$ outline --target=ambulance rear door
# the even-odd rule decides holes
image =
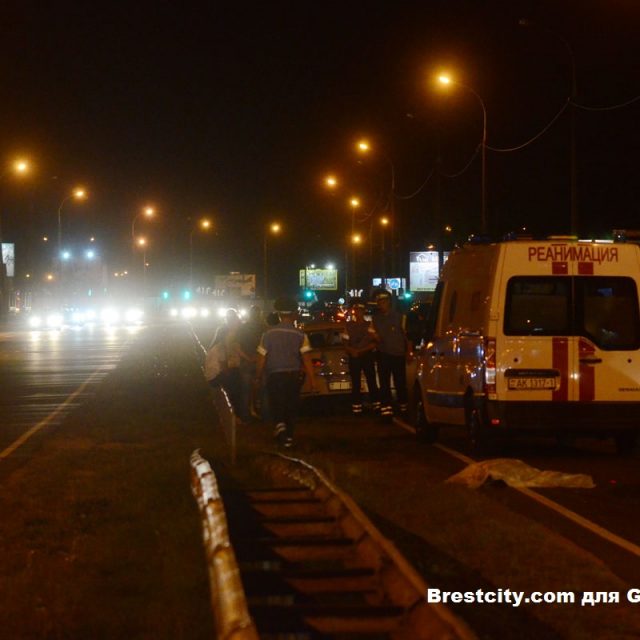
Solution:
[[[568,261],[555,261],[548,242],[514,242],[503,244],[504,257],[499,288],[501,316],[498,323],[498,334],[496,338],[496,400],[511,402],[566,402],[576,398],[576,387],[571,364],[576,360],[577,345],[573,335],[572,286],[573,264]]]
[[[499,400],[515,401],[592,402],[640,402],[640,323],[638,298],[639,250],[636,246],[570,242],[547,242],[507,246],[504,264],[504,334],[498,342],[497,396]],[[589,422],[588,409],[583,416]]]

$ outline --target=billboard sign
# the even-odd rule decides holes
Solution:
[[[299,279],[300,287],[315,291],[336,291],[338,288],[338,269],[333,269],[306,268],[300,270]]]
[[[423,291],[429,292],[434,291],[439,277],[439,264],[438,251],[424,251],[420,252],[410,252],[410,287],[412,292]],[[449,252],[443,252],[443,264],[448,257]]]
[[[256,281],[255,274],[244,274],[234,273],[215,277],[215,288],[224,296],[247,297],[252,297],[255,295]]]
[[[15,271],[15,247],[14,243],[2,243],[2,262],[6,267],[6,275],[9,277],[14,277]]]

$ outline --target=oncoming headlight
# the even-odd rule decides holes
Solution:
[[[125,318],[126,322],[131,324],[140,323],[143,317],[143,310],[136,308],[132,308],[127,310],[125,314]]]
[[[29,327],[34,328],[39,328],[42,324],[42,319],[39,315],[34,315],[29,318],[28,323]]]
[[[119,320],[119,316],[118,312],[114,309],[110,308],[105,308],[107,309],[103,309],[100,315],[100,318],[103,323],[107,325],[116,324]]]
[[[46,323],[47,327],[52,328],[60,328],[63,324],[63,316],[59,313],[53,313],[48,315],[46,319]]]
[[[198,314],[197,310],[193,307],[186,307],[182,309],[182,317],[186,319],[190,319],[196,317]]]

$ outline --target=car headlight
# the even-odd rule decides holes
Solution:
[[[101,321],[106,324],[116,324],[119,320],[119,316],[118,312],[114,309],[110,308],[102,309],[100,316]]]
[[[142,321],[143,315],[143,310],[136,308],[131,308],[126,311],[125,315],[125,319],[127,323],[138,323]]]
[[[42,324],[42,319],[40,316],[36,315],[35,316],[31,316],[28,321],[28,323],[29,327],[34,328],[39,328]]]
[[[63,324],[63,318],[62,314],[58,313],[53,313],[48,315],[46,319],[46,323],[47,327],[52,328],[60,328]]]

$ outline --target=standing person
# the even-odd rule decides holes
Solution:
[[[392,308],[391,295],[388,291],[383,290],[376,293],[377,312],[372,317],[372,330],[377,343],[377,358],[380,383],[381,417],[385,420],[390,420],[393,416],[393,409],[391,389],[391,376],[393,378],[399,410],[403,414],[407,413],[408,403],[408,396],[406,370],[407,360],[410,355],[410,346],[405,331],[405,316]]]
[[[359,301],[351,304],[351,320],[345,324],[345,331],[342,335],[346,350],[349,356],[349,370],[352,382],[351,397],[352,405],[352,414],[361,415],[363,410],[362,399],[361,381],[362,373],[364,372],[369,392],[369,399],[374,410],[380,409],[379,394],[375,366],[375,356],[376,340],[371,330],[371,325],[365,318],[365,305]]]
[[[240,399],[239,416],[244,422],[249,422],[253,419],[252,398],[256,375],[257,349],[267,325],[264,320],[262,310],[258,305],[254,305],[250,308],[247,321],[240,326],[237,332],[237,343],[239,348],[240,364]]]
[[[258,350],[256,379],[260,380],[263,372],[266,376],[266,383],[269,400],[269,411],[275,427],[273,436],[286,448],[293,446],[293,438],[300,397],[301,381],[301,372],[303,368],[310,380],[312,391],[317,391],[313,370],[309,354],[311,348],[306,334],[295,327],[298,308],[295,300],[287,298],[278,298],[274,305],[281,322],[267,330],[263,335]]]

